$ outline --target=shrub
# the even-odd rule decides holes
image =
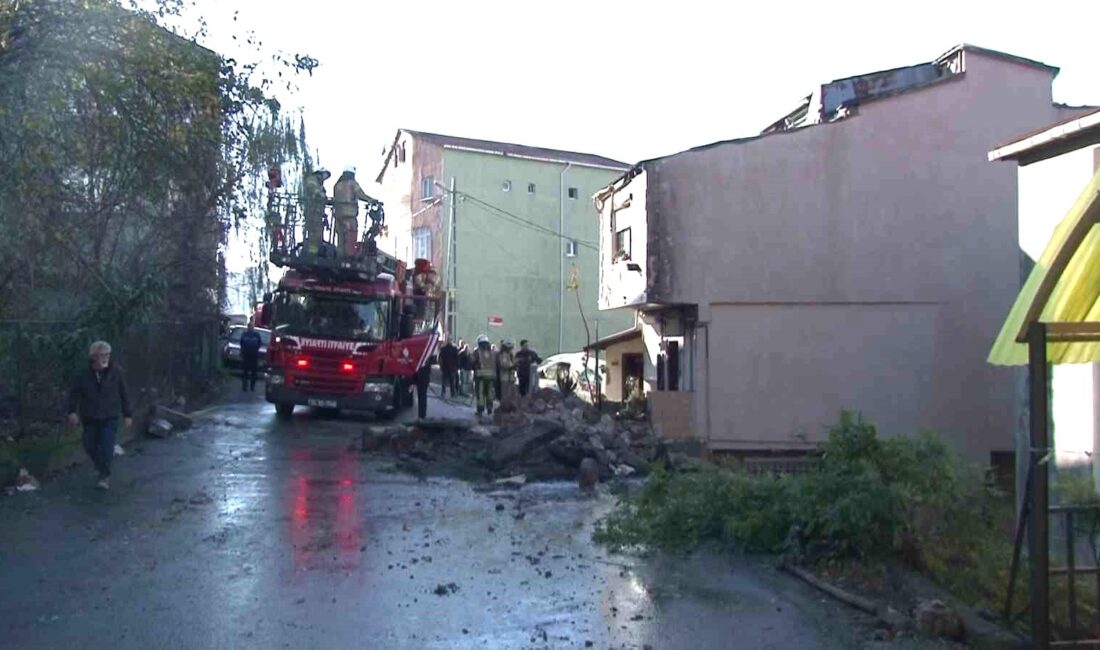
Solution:
[[[639,545],[671,549],[712,541],[746,550],[789,554],[800,559],[897,558],[951,585],[970,589],[972,598],[990,595],[1001,576],[1006,543],[1002,526],[1011,519],[1011,506],[986,484],[982,471],[968,467],[939,439],[928,431],[915,438],[880,439],[873,425],[847,411],[830,430],[819,457],[806,474],[783,476],[767,475],[751,476],[735,468],[710,467],[696,474],[672,474],[660,466],[653,468],[649,481],[640,491],[624,499],[596,529],[595,540],[619,549]],[[967,585],[981,577],[982,583]]]

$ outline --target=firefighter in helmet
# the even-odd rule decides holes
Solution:
[[[359,200],[369,204],[378,202],[365,193],[355,177],[356,168],[348,165],[334,185],[333,194],[333,209],[338,250],[345,256],[354,256],[358,233]]]
[[[501,405],[514,402],[516,377],[515,370],[516,366],[514,354],[514,345],[511,339],[507,339],[502,342],[500,351],[497,354],[497,365],[501,387]]]
[[[326,170],[322,168],[314,171],[306,176],[303,187],[303,199],[305,218],[304,230],[306,249],[310,254],[317,254],[321,247],[324,225],[324,217],[327,198],[323,183],[332,175]]]
[[[475,379],[476,412],[479,417],[486,410],[491,416],[493,408],[493,386],[496,376],[495,354],[491,348],[489,338],[483,334],[477,337],[477,346],[472,355],[471,364]]]

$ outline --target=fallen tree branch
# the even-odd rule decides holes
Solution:
[[[807,571],[789,564],[782,564],[782,569],[806,582],[812,586],[832,596],[842,602],[873,616],[878,616],[879,608],[876,604],[869,600],[853,594],[821,580]]]

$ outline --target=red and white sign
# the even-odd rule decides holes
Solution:
[[[503,318],[500,316],[490,316],[488,319],[488,325],[490,326],[499,327],[503,326]]]

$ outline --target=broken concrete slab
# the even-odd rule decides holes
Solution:
[[[193,423],[192,418],[186,414],[167,407],[158,405],[155,409],[154,418],[158,418],[170,422],[173,428],[178,431],[190,429]]]
[[[551,419],[542,417],[535,417],[525,429],[514,433],[498,442],[492,452],[489,462],[496,467],[501,467],[513,460],[531,451],[534,447],[548,443],[564,433],[565,429],[562,424]]]
[[[151,420],[147,429],[147,434],[151,437],[163,439],[169,437],[172,433],[174,428],[171,422],[165,419],[159,418],[155,418]]]

